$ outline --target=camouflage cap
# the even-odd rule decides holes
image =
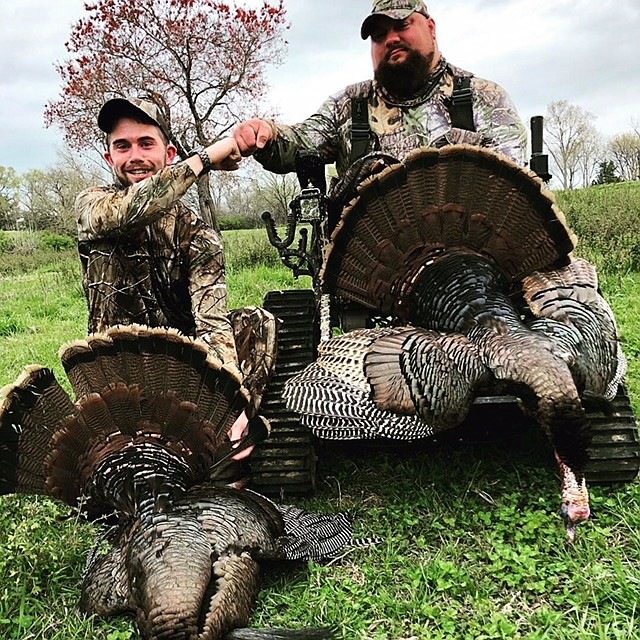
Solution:
[[[155,103],[140,98],[128,97],[126,98],[116,98],[108,100],[102,107],[99,113],[97,122],[100,129],[107,134],[111,133],[117,121],[121,118],[130,115],[135,115],[140,116],[141,113],[144,119],[150,120],[159,127],[169,141],[170,138],[168,125],[159,108]]]
[[[362,39],[366,39],[370,34],[372,25],[375,20],[375,17],[380,15],[389,17],[394,20],[403,20],[415,12],[420,13],[426,17],[430,17],[426,6],[422,0],[374,0],[371,13],[363,22],[361,28],[361,35]]]

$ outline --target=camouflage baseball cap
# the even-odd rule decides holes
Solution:
[[[111,133],[117,121],[121,118],[130,115],[138,116],[142,115],[144,120],[150,120],[159,127],[169,141],[170,138],[168,125],[159,108],[155,103],[140,98],[128,97],[126,98],[116,98],[108,100],[102,107],[98,116],[98,125],[101,130],[107,134]]]
[[[361,28],[361,35],[362,39],[366,39],[370,34],[372,25],[375,20],[375,17],[381,15],[386,16],[394,20],[403,20],[415,12],[420,13],[426,17],[430,17],[426,6],[422,0],[374,0],[371,13],[363,22]]]

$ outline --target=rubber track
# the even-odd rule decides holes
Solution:
[[[267,292],[263,306],[281,320],[278,329],[278,352],[276,366],[261,405],[261,412],[271,423],[270,437],[254,451],[250,459],[252,488],[263,494],[280,497],[287,495],[309,495],[314,491],[316,484],[316,453],[311,432],[300,424],[299,415],[286,408],[282,400],[282,391],[284,384],[289,377],[300,371],[315,359],[318,327],[315,295],[312,290],[286,290]]]
[[[615,484],[632,482],[637,476],[640,469],[640,441],[637,423],[626,387],[623,383],[619,388],[617,394],[612,403],[613,410],[611,415],[606,415],[600,412],[592,412],[588,413],[592,434],[592,443],[588,453],[590,459],[586,474],[589,484]]]

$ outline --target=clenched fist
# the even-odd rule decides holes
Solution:
[[[274,132],[272,126],[267,121],[259,119],[250,119],[239,124],[234,131],[234,137],[242,156],[245,157],[251,155],[256,151],[265,147],[274,137]]]

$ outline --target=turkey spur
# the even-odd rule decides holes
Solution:
[[[328,557],[352,543],[352,523],[344,514],[316,515],[277,505],[253,491],[208,483],[210,471],[243,448],[268,436],[268,424],[256,414],[250,418],[248,432],[238,448],[233,448],[226,434],[237,417],[249,404],[249,395],[238,378],[210,356],[205,345],[174,331],[133,325],[114,328],[62,347],[60,357],[77,399],[74,403],[49,369],[36,365],[28,366],[16,382],[3,388],[0,409],[0,493],[47,494],[106,524],[87,562],[81,593],[81,609],[102,616],[134,612],[141,635],[147,639],[213,640],[219,638],[333,638],[331,629],[290,630],[245,629],[258,591],[260,559],[290,560]]]
[[[550,439],[561,475],[562,511],[570,541],[574,538],[577,525],[589,518],[589,500],[585,477],[589,431],[584,405],[589,401],[611,401],[627,367],[612,311],[600,294],[595,269],[588,262],[572,257],[575,240],[552,196],[534,174],[491,151],[465,145],[419,150],[360,185],[357,197],[347,206],[327,248],[322,276],[326,291],[369,308],[372,315],[392,318],[392,326],[352,331],[320,344],[318,360],[288,382],[284,392],[287,403],[319,437],[336,439],[387,438],[414,440],[461,424],[477,396],[508,393],[518,396]]]

